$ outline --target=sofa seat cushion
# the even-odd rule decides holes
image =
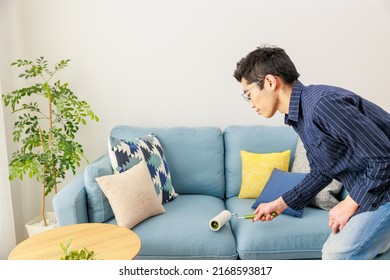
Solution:
[[[376,256],[374,259],[377,260],[390,260],[390,249],[385,252]]]
[[[297,218],[287,215],[281,215],[271,222],[257,222],[253,223],[249,220],[236,219],[232,218],[230,222],[237,242],[237,250],[241,259],[316,259],[321,258],[321,250],[323,245],[331,232],[328,226],[328,211],[316,208],[306,207],[302,218]],[[255,201],[254,199],[238,199],[238,197],[232,197],[226,201],[226,208],[233,213],[237,213],[239,216],[253,212],[252,205]]]
[[[209,260],[214,259],[236,259],[238,255],[236,249],[236,243],[229,223],[225,225],[217,232],[213,231],[209,228],[209,222],[212,218],[225,209],[223,200],[212,196],[200,195],[181,195],[168,203],[164,204],[166,212],[162,215],[156,216],[148,219],[139,224],[132,229],[141,238],[141,250],[135,259],[205,259]],[[115,224],[115,219],[110,222]]]

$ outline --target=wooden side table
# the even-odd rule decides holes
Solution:
[[[116,225],[99,223],[86,223],[82,224],[77,224],[55,228],[33,236],[25,240],[16,246],[11,252],[8,258],[10,260],[59,260],[63,254],[60,244],[66,244],[69,237],[72,237],[71,250],[78,250],[84,248],[95,252],[96,258],[106,260],[124,260],[133,259],[137,254],[141,247],[141,242],[137,234],[127,228]]]

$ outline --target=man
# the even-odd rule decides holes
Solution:
[[[310,172],[301,183],[272,202],[260,204],[256,210],[254,221],[270,221],[275,218],[271,213],[276,212],[276,217],[288,207],[295,209],[301,209],[321,190],[335,178],[342,183],[350,195],[329,211],[329,226],[332,231],[322,250],[323,259],[371,259],[390,248],[390,114],[378,106],[348,90],[336,87],[324,85],[304,86],[298,79],[299,75],[293,63],[283,49],[276,47],[259,47],[238,62],[233,76],[242,84],[244,90],[243,97],[259,115],[270,118],[278,111],[285,114],[285,124],[292,126],[304,144],[310,165]]]

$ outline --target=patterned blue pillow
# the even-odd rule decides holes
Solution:
[[[168,202],[178,196],[172,184],[169,168],[165,158],[163,149],[159,141],[155,135],[151,134],[141,138],[120,139],[110,136],[109,141],[109,152],[111,163],[115,173],[121,173],[131,168],[136,165],[141,161],[145,161],[149,170],[157,195],[161,198],[162,203]]]

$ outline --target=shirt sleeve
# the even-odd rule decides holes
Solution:
[[[386,128],[381,127],[365,114],[365,107],[359,97],[354,97],[330,94],[320,100],[315,108],[314,119],[315,124],[326,134],[343,143],[353,151],[353,158],[365,161],[366,167],[359,180],[359,183],[354,186],[350,186],[349,195],[361,206],[367,201],[373,192],[383,192],[385,188],[389,188],[390,178],[390,141],[385,132]],[[381,107],[376,107],[370,114],[379,114]],[[389,118],[389,116],[386,112],[381,116]],[[366,106],[374,106],[371,102]]]
[[[284,202],[291,208],[297,210],[301,209],[318,193],[333,180],[329,177],[323,174],[312,169],[310,173],[306,175],[302,182],[289,191],[282,195]]]

